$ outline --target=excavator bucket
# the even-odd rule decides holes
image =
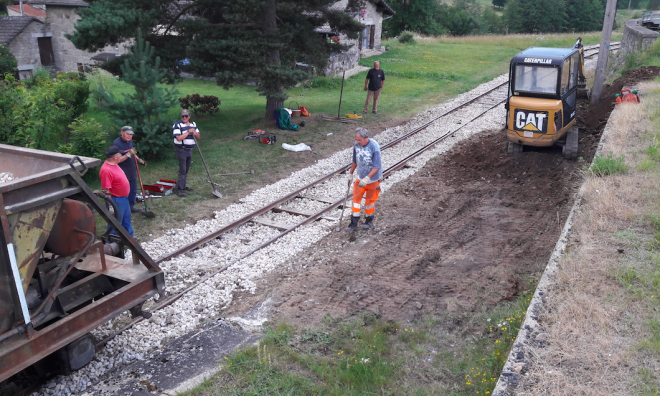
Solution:
[[[579,85],[578,84],[577,95],[579,98],[583,98],[590,99],[591,95],[591,90],[590,88],[586,88],[586,86],[582,87]]]

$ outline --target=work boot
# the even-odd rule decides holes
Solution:
[[[192,192],[195,190],[189,187],[184,187],[186,188],[182,189],[188,192]]]
[[[131,208],[131,213],[139,213],[144,211],[143,209],[139,208]]]
[[[368,230],[374,228],[373,219],[374,221],[374,216],[366,216],[365,219],[365,223],[364,223],[362,228],[365,230]]]
[[[187,195],[184,191],[180,190],[178,190],[176,194],[178,195],[176,196],[183,197],[187,197]]]
[[[352,232],[357,231],[358,227],[358,225],[360,218],[361,217],[351,216],[351,222],[347,228],[346,227],[346,232]]]

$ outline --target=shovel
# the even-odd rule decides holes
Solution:
[[[249,172],[240,172],[230,173],[218,174],[215,176],[224,176],[235,175],[250,174],[254,174],[254,170],[250,170]]]
[[[194,135],[190,135],[192,136],[199,153],[200,157],[201,158],[206,171],[213,190],[212,192],[215,196],[219,198],[223,198],[222,194],[217,190],[216,185],[212,180],[211,177],[208,167],[205,161],[201,151]]]
[[[145,192],[142,181],[138,163],[137,159],[134,155],[133,158],[135,162],[137,172],[142,194],[145,207],[145,210],[141,213],[146,217],[151,219],[155,218],[155,214],[153,212],[149,211],[148,212],[147,201],[147,195]]]
[[[339,226],[336,228],[336,232],[342,231],[341,230],[341,224],[343,220],[343,217],[346,204],[349,194],[351,185],[353,181],[351,177],[348,181],[347,186],[346,198],[345,199],[344,204],[342,207],[342,212],[340,218]]]

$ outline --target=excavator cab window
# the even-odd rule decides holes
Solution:
[[[578,52],[576,52],[569,58],[571,59],[570,72],[569,90],[574,88],[577,84],[578,76],[578,72],[579,62],[580,56]]]
[[[531,65],[517,64],[515,67],[515,81],[514,92],[538,94],[545,94],[556,95],[558,73],[558,69],[554,67]]]
[[[563,63],[562,67],[561,88],[561,94],[562,96],[566,94],[570,88],[569,87],[569,82],[571,79],[572,74],[571,71],[570,62],[570,58],[566,58]]]

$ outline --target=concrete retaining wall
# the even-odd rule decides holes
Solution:
[[[641,19],[636,19],[626,22],[623,35],[621,42],[621,53],[626,54],[633,52],[639,52],[645,50],[656,42],[660,36],[658,32],[645,28],[641,26]]]

